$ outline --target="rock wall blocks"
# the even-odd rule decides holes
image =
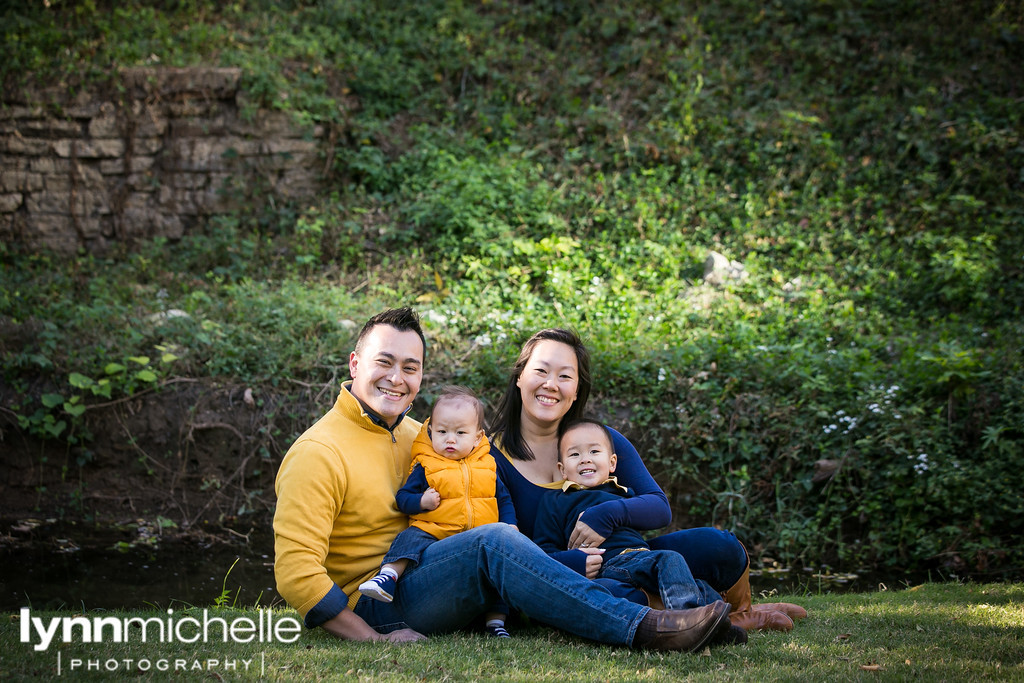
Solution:
[[[123,140],[117,139],[75,140],[64,139],[53,142],[52,148],[54,153],[63,158],[114,158],[121,157],[125,151],[125,144]]]
[[[127,165],[127,173],[139,173],[148,171],[154,167],[157,158],[153,156],[137,156],[133,155]],[[122,175],[126,173],[126,159],[101,160],[99,164],[99,170],[104,175]]]
[[[0,196],[0,213],[12,213],[18,209],[22,204],[25,196],[21,193],[2,193]]]
[[[42,174],[23,171],[4,171],[0,173],[0,191],[9,192],[17,191],[22,192],[26,191],[29,192],[42,190],[44,186],[44,177]]]
[[[44,156],[52,152],[51,141],[33,138],[26,138],[15,134],[13,135],[7,135],[0,139],[0,151],[7,154],[35,156]]]
[[[241,120],[245,94],[238,91],[241,74],[239,69],[189,69],[139,68],[121,70],[123,96],[117,102],[100,100],[95,93],[81,92],[71,99],[57,86],[31,95],[4,93],[0,114],[0,233],[34,248],[103,249],[127,238],[156,236],[181,237],[205,216],[238,208],[242,202],[255,202],[272,193],[295,198],[313,195],[320,182],[322,126],[298,125],[291,113],[259,110],[252,120]],[[46,103],[40,106],[26,104],[33,100]]]

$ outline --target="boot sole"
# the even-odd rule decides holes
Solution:
[[[729,614],[731,607],[727,603],[719,602],[715,613],[716,617],[713,625],[707,631],[700,641],[687,651],[694,652],[701,650],[718,636],[728,630],[731,625],[729,618]]]

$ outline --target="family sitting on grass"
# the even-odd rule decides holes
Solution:
[[[297,439],[283,460],[276,481],[275,572],[279,594],[302,615],[305,623],[346,639],[407,642],[467,627],[484,615],[484,633],[509,638],[504,618],[510,610],[593,641],[637,648],[691,651],[710,645],[745,642],[747,629],[789,630],[807,612],[786,602],[751,605],[747,551],[730,532],[709,528],[683,530],[646,540],[639,532],[667,526],[671,516],[670,505],[628,440],[615,430],[582,418],[591,387],[589,354],[576,333],[560,329],[541,330],[524,344],[497,409],[488,440],[484,433],[482,404],[468,389],[442,389],[424,426],[407,416],[423,377],[426,343],[417,315],[409,307],[384,311],[364,324],[349,359],[350,381],[345,383],[333,408]]]

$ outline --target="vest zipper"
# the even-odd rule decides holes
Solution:
[[[463,471],[463,475],[466,495],[466,513],[467,523],[465,528],[469,529],[473,528],[473,519],[472,492],[471,485],[472,471],[464,459],[459,461],[461,467]]]

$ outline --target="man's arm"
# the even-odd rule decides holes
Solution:
[[[332,451],[316,441],[301,441],[293,446],[282,463],[276,482],[278,501],[274,519],[275,545],[275,573],[278,591],[285,600],[299,611],[308,627],[315,627],[335,615],[346,606],[348,598],[328,575],[325,565],[332,530],[347,488],[347,483]]]
[[[385,641],[397,643],[412,642],[426,640],[425,636],[411,629],[402,629],[385,634],[380,634],[367,624],[364,620],[346,607],[341,613],[320,625],[331,634],[346,640],[361,641]]]

